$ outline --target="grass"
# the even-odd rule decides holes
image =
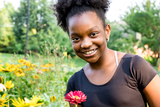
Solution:
[[[24,58],[24,55],[20,54],[22,55],[13,54],[5,53],[0,53],[0,60],[4,63],[9,62],[7,63],[12,62],[13,59],[19,59]]]
[[[0,60],[4,62],[2,63],[10,62],[14,60],[15,59],[24,59],[24,57],[25,59],[24,54],[14,54],[4,53],[0,53]],[[83,60],[76,56],[76,57],[70,59],[71,63],[73,63],[75,67],[84,67],[85,66],[87,62]],[[29,56],[30,59],[33,60],[36,58],[33,56]],[[63,60],[67,62],[69,60],[67,59]]]
[[[72,58],[71,61],[72,62],[74,63],[76,67],[84,67],[85,66],[87,62],[83,60],[76,56],[77,57]]]
[[[12,54],[4,53],[0,53],[0,60],[4,62],[2,63],[10,62],[15,59],[20,59],[24,58],[24,55],[22,54]],[[71,63],[76,67],[81,67],[81,68],[85,66],[87,62],[83,60],[76,56],[77,57],[75,57],[71,59],[70,58],[70,63]],[[35,57],[33,56],[28,56],[33,60],[35,60]],[[158,71],[158,67],[154,67],[155,70]],[[67,59],[63,60],[67,62],[69,60]]]

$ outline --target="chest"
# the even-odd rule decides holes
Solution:
[[[142,105],[143,105],[142,107],[145,107],[145,102],[142,94],[138,89],[138,87],[136,83],[132,78],[127,75],[121,73],[117,73],[121,71],[117,71],[111,79],[110,81],[105,84],[101,85],[96,85],[91,83],[85,76],[81,78],[80,82],[77,84],[79,84],[78,88],[87,95],[87,99],[86,102],[83,103],[83,107],[139,107]]]
[[[110,81],[111,79],[114,75],[117,69],[117,65],[115,64],[111,65],[112,66],[105,68],[106,67],[102,67],[104,68],[97,71],[93,71],[89,70],[88,69],[84,70],[84,73],[89,82],[96,85],[102,85]]]

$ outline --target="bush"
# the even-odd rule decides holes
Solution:
[[[157,66],[157,63],[158,59],[154,57],[152,57],[148,55],[143,58],[153,66]]]

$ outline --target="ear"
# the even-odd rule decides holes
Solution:
[[[105,28],[106,39],[108,42],[109,38],[111,32],[111,28],[109,24],[107,24]]]

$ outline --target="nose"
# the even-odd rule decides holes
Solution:
[[[81,43],[81,48],[89,48],[92,44],[92,42],[90,38],[88,37],[87,37],[84,39],[83,40]]]

